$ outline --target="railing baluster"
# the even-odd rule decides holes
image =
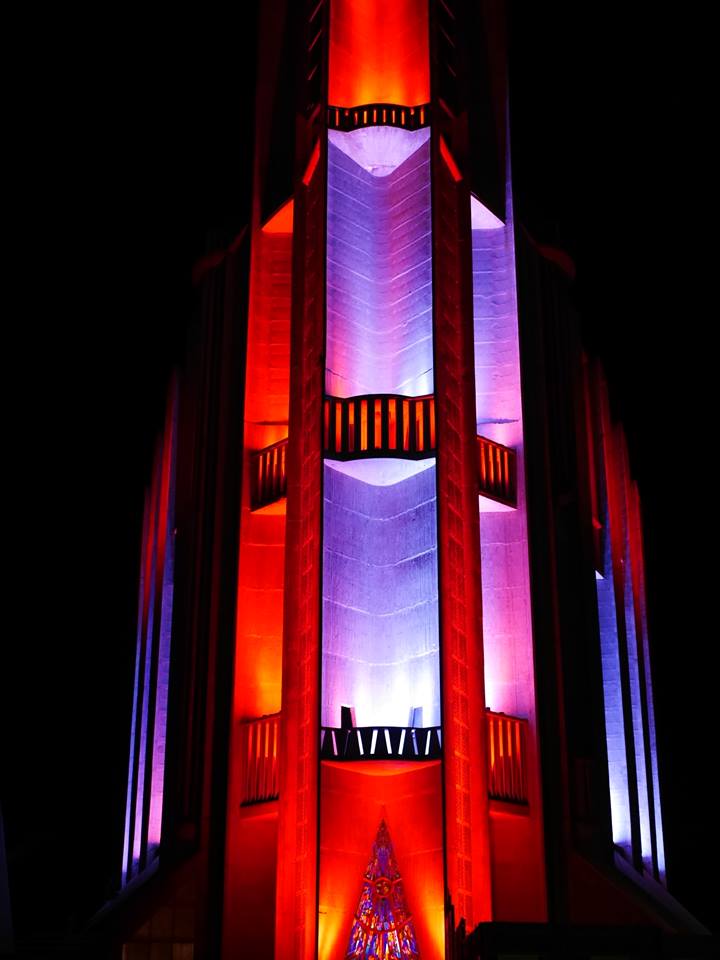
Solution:
[[[527,719],[487,711],[487,739],[488,791],[491,799],[527,804]],[[244,766],[241,804],[245,805],[275,800],[278,796],[280,713],[242,723],[240,752]],[[371,756],[368,752],[375,731],[382,731],[376,741],[387,749],[376,750],[376,756],[397,752],[399,757],[410,760],[419,758],[436,759],[441,756],[440,728],[398,728],[400,735],[391,733],[395,728],[354,728],[354,740],[346,735],[352,731],[335,728],[323,728],[321,755],[326,758],[341,760],[346,758],[348,747],[361,741],[365,746],[365,759]],[[394,735],[403,748],[396,751],[388,750],[386,741]]]
[[[244,758],[245,770],[242,780],[243,786],[241,805],[246,805],[275,800],[278,795],[279,714],[242,723],[241,754]]]
[[[325,456],[331,459],[349,460],[376,457],[400,457],[408,459],[424,459],[435,455],[436,443],[436,422],[433,395],[409,398],[396,395],[379,394],[345,398],[327,397],[325,401],[323,444]],[[488,441],[478,437],[479,463],[481,486],[488,488],[488,494],[505,494],[500,475],[503,453],[506,449],[508,458],[513,456],[513,452],[505,447],[493,452],[493,459],[488,454]],[[491,474],[489,482],[485,476],[489,465]],[[283,493],[287,483],[283,474]]]
[[[422,460],[435,454],[435,412],[433,395],[408,398],[398,395],[378,394],[346,398],[326,397],[325,404],[324,455],[331,459],[350,460],[377,457],[398,457]]]
[[[481,495],[513,507],[517,507],[516,479],[516,456],[515,451],[485,437],[477,436],[479,491]]]
[[[491,798],[511,802],[527,804],[526,743],[527,719],[487,711],[488,777],[488,790]]]
[[[329,105],[326,111],[327,128],[348,132],[356,129],[368,126],[382,126],[386,125],[395,126],[414,131],[426,126],[429,122],[429,104],[424,104],[417,107],[409,107],[397,104],[370,103],[358,105],[350,109]]]
[[[391,756],[402,760],[429,759],[440,759],[442,748],[439,727],[418,728],[377,726],[371,727],[338,728],[328,727],[321,728],[321,759],[352,760],[361,758],[386,759]]]
[[[284,497],[287,491],[286,457],[287,451],[287,437],[276,443],[252,454],[250,470],[251,486],[251,510],[257,510]]]

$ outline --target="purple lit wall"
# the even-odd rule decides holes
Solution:
[[[146,570],[146,559],[150,517],[148,498],[146,497],[142,532],[138,600],[138,617],[131,726],[129,764],[123,851],[122,880],[123,884],[129,879],[132,859],[130,846],[131,828],[134,824],[133,808],[137,785],[135,774],[137,765],[136,747],[137,737],[137,723],[139,700],[145,687],[140,685],[140,675],[143,668],[145,579],[150,574]]]
[[[175,493],[177,414],[176,405],[172,405],[170,435],[166,441],[169,448],[165,455],[169,458],[164,494],[168,501],[160,514],[159,522],[164,523],[164,554],[162,568],[162,586],[157,661],[156,667],[155,704],[148,832],[147,840],[149,849],[157,847],[160,843],[162,820],[166,738],[173,604],[175,544],[174,528],[175,520]]]
[[[626,747],[625,742],[622,695],[615,600],[615,586],[613,580],[610,540],[609,535],[605,538],[604,561],[605,578],[598,576],[596,580],[601,649],[607,753],[608,757],[612,834],[614,843],[622,848],[631,856],[632,845]]]
[[[613,841],[631,861],[639,855],[647,872],[663,883],[665,878],[665,862],[644,589],[644,573],[639,499],[636,486],[631,477],[625,437],[621,426],[612,422],[606,386],[597,367],[592,374],[591,422],[596,423],[598,468],[596,472],[600,517],[604,518],[604,552],[601,575],[596,577],[600,634]]]
[[[151,694],[151,681],[153,634],[156,605],[157,557],[157,522],[159,487],[156,469],[150,504],[151,517],[150,526],[152,538],[152,548],[149,569],[145,571],[149,581],[149,586],[146,580],[146,598],[145,625],[141,658],[142,690],[139,697],[140,717],[139,746],[137,764],[137,778],[131,872],[135,872],[138,867],[145,842],[143,835],[145,791],[147,784],[146,770],[148,747],[149,701]]]
[[[422,708],[421,726],[440,724],[436,492],[434,459],[416,463],[376,460],[350,464],[325,463],[324,479],[322,725],[340,726],[340,705],[353,706],[356,726],[388,725],[410,726],[413,708]],[[360,465],[363,479],[353,474]]]
[[[486,701],[489,709],[534,719],[534,685],[523,446],[522,412],[512,219],[505,225],[472,196],[471,205],[477,433],[517,450],[518,461],[518,508],[510,509],[480,497],[480,532],[482,573],[483,629]],[[509,184],[507,210],[512,208]]]
[[[327,302],[326,389],[329,394],[344,397],[376,392],[423,395],[433,391],[429,143],[429,129],[411,132],[394,127],[371,127],[347,133],[330,131],[328,157]]]
[[[440,724],[436,487],[434,459],[415,462],[390,459],[367,459],[343,463],[326,460],[324,476],[322,724],[340,726],[341,705],[352,706],[356,725],[431,726]],[[391,127],[371,127],[347,133],[330,131],[328,160],[326,392],[337,397],[368,393],[429,394],[433,388],[430,152],[429,130],[410,131]]]
[[[136,663],[132,714],[122,877],[123,885],[151,862],[156,855],[161,836],[173,595],[174,560],[175,482],[177,434],[177,385],[173,384],[168,405],[164,435],[156,453],[151,488],[146,497],[141,555]]]

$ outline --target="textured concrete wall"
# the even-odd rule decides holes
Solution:
[[[475,199],[471,199],[474,334],[477,433],[517,451],[517,509],[504,509],[490,500],[480,497],[480,536],[486,705],[492,710],[528,718],[529,726],[526,756],[529,804],[526,818],[501,815],[491,818],[493,899],[495,919],[533,921],[547,918],[541,790],[537,739],[533,644],[523,436],[521,379],[514,255],[511,190],[508,177],[507,194],[508,223],[503,224]]]
[[[473,294],[477,433],[516,449],[518,459],[518,505],[516,510],[505,510],[482,498],[480,523],[486,699],[489,709],[527,717],[534,717],[534,684],[524,472],[519,350],[512,229],[488,215],[478,216],[485,209],[473,198],[473,224],[484,223],[486,228],[472,230],[473,266]]]
[[[631,854],[631,826],[628,787],[627,758],[626,754],[615,601],[610,544],[610,537],[606,536],[604,561],[605,579],[597,579],[598,614],[600,631],[606,737],[609,774],[612,833],[614,842]]]
[[[423,707],[423,726],[440,724],[436,492],[434,461],[424,461],[427,468],[391,485],[377,485],[333,468],[331,461],[325,464],[324,491],[322,724],[339,726],[341,705],[354,706],[356,725],[409,725],[411,708]],[[364,477],[371,470],[372,462],[364,463]]]
[[[235,720],[248,719],[280,711],[283,620],[286,505],[284,500],[252,513],[250,509],[250,459],[245,457],[238,584],[236,665],[233,707]],[[251,294],[248,328],[248,362],[245,409],[245,444],[247,450],[257,450],[288,436],[292,234],[257,230],[254,237]]]
[[[332,132],[328,158],[327,362],[326,392],[340,397],[376,392],[422,395],[432,392],[432,293],[429,152],[428,129],[413,132],[391,128],[374,128],[347,133]]]

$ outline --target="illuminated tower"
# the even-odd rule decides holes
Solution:
[[[357,880],[381,818],[389,824],[422,957],[444,957],[447,906],[471,926],[492,917],[492,844],[500,841],[506,853],[495,863],[496,911],[508,917],[543,920],[545,907],[522,463],[522,413],[512,257],[512,227],[471,193],[465,174],[469,135],[457,18],[446,5],[336,3],[307,8],[304,86],[297,140],[297,184],[293,200],[293,277],[286,307],[291,336],[290,373],[283,384],[289,419],[287,451],[283,426],[256,436],[250,474],[257,509],[244,514],[240,561],[240,636],[253,637],[236,668],[240,699],[263,693],[252,714],[281,712],[280,729],[276,954],[286,956],[339,956],[346,949],[357,903]],[[267,292],[283,246],[290,275],[287,209],[260,227],[251,294],[250,341],[269,321]],[[246,418],[282,424],[284,415],[268,406],[279,399],[281,378],[272,353],[266,382],[258,365],[248,375]],[[271,576],[265,563],[249,562],[248,578],[264,577],[267,590],[243,579],[243,548],[255,550],[262,524],[277,531],[274,542],[285,547],[284,618],[280,620],[281,567]],[[497,801],[523,800],[523,815],[491,817],[489,774],[497,776]],[[240,922],[233,874],[246,868],[231,863],[225,893],[228,928]],[[267,733],[255,726],[237,755],[262,757]],[[481,542],[493,567],[481,589]],[[283,673],[268,680],[266,667],[277,670],[282,636]],[[277,503],[280,482],[287,485],[287,511]],[[496,717],[486,720],[486,688]],[[509,847],[524,854],[513,863]],[[257,670],[262,684],[247,684]]]
[[[287,5],[261,4],[253,220],[237,241],[199,266],[203,316],[189,373],[174,386],[146,522],[124,869],[126,887],[166,855],[182,880],[162,896],[196,912],[192,940],[211,956],[306,960],[361,956],[445,958],[465,935],[496,937],[496,924],[535,924],[540,950],[545,923],[654,923],[674,909],[664,889],[663,842],[646,624],[639,505],[620,428],[612,423],[601,372],[582,352],[554,251],[538,249],[514,224],[507,130],[504,27],[501,4],[445,0],[328,0]],[[484,957],[503,944],[484,939]]]

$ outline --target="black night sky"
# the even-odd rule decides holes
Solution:
[[[40,162],[35,158],[30,178],[42,197],[29,216],[29,240],[19,256],[21,385],[10,418],[22,413],[13,473],[24,508],[10,511],[19,526],[18,591],[8,599],[19,615],[6,618],[7,710],[2,791],[15,935],[58,939],[78,928],[112,891],[119,873],[130,713],[141,510],[170,369],[180,360],[191,303],[190,266],[199,255],[240,230],[249,215],[254,26],[207,12],[185,23],[191,38],[181,47],[164,26],[123,23],[103,30],[96,46],[80,49],[48,79]],[[709,319],[699,293],[701,215],[693,67],[691,16],[651,4],[515,3],[513,9],[512,118],[516,200],[535,239],[565,248],[577,263],[575,295],[588,345],[602,356],[623,419],[643,500],[669,889],[704,923],[714,926],[716,913],[704,866],[713,862],[711,769],[717,723],[711,710],[710,597],[706,541],[711,500],[707,422],[711,360],[699,335]]]

